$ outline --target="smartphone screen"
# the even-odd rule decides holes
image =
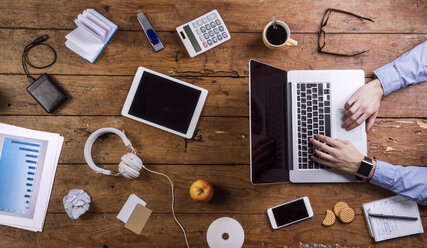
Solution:
[[[306,206],[305,207],[304,199],[302,198],[298,200],[272,209],[272,212],[278,227],[288,224],[301,219],[309,217]]]

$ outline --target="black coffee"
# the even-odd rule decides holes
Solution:
[[[282,26],[277,24],[275,29],[272,24],[271,26],[267,28],[266,35],[267,41],[274,45],[282,45],[286,40],[288,35],[286,29]]]

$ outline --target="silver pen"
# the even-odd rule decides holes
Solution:
[[[390,215],[382,214],[372,213],[367,214],[372,217],[389,218],[401,219],[410,220],[418,220],[418,218],[416,217],[406,216]]]

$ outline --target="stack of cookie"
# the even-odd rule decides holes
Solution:
[[[322,223],[322,225],[326,226],[330,226],[334,224],[336,219],[336,215],[343,223],[349,223],[353,221],[355,217],[355,214],[353,209],[349,207],[347,203],[343,202],[338,202],[334,205],[333,212],[330,210],[326,210],[326,216]]]

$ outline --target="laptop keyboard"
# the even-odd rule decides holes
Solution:
[[[313,155],[313,148],[311,144],[308,140],[316,134],[320,134],[330,136],[331,134],[331,115],[330,92],[330,83],[297,83],[297,103],[298,151],[299,169],[312,169],[329,168],[312,161],[309,157]]]

